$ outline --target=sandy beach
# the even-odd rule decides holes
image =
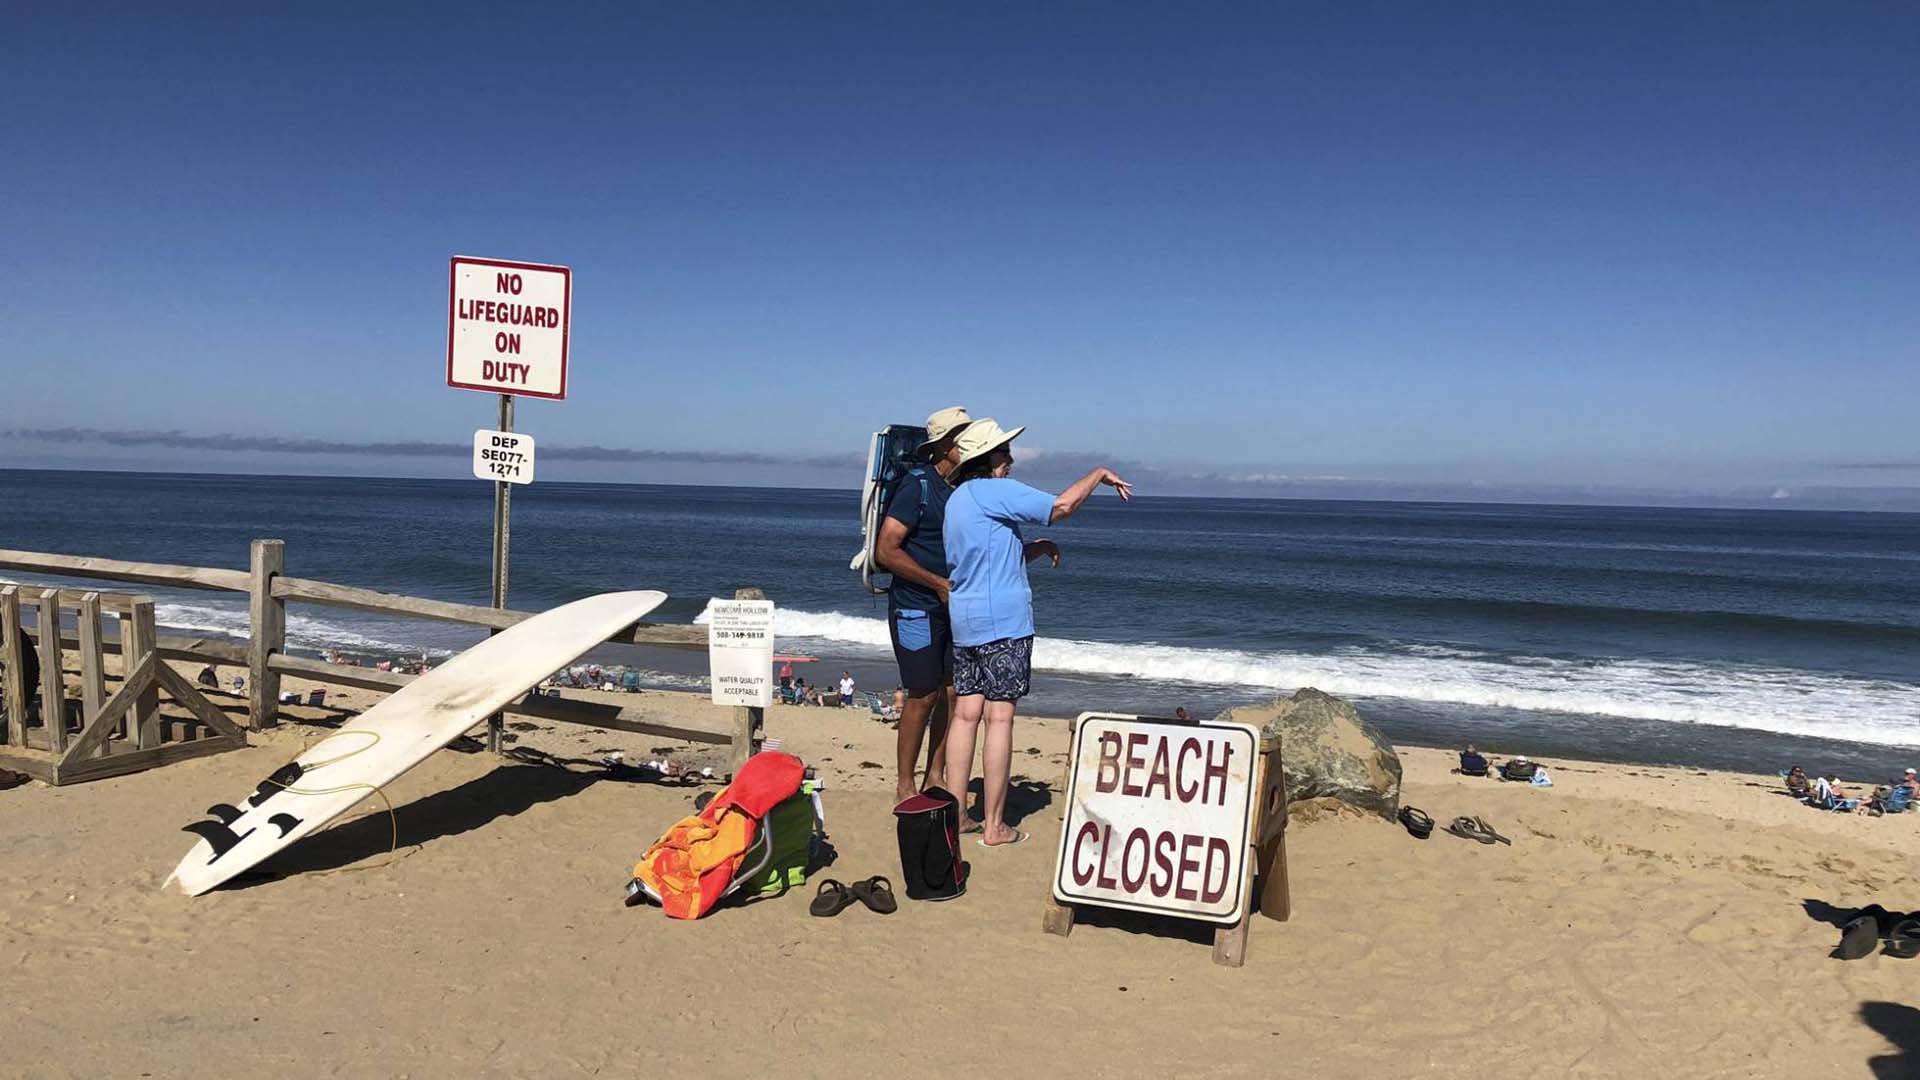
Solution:
[[[1550,791],[1457,776],[1444,752],[1405,750],[1405,799],[1441,820],[1480,813],[1516,842],[1488,848],[1439,833],[1423,843],[1384,821],[1306,809],[1289,830],[1295,915],[1287,924],[1255,919],[1245,968],[1214,967],[1203,933],[1094,917],[1064,940],[1038,930],[1059,826],[1065,723],[1022,721],[1014,766],[1032,843],[971,854],[976,878],[962,901],[811,919],[798,892],[680,924],[620,901],[631,863],[700,789],[613,779],[595,762],[606,751],[700,761],[691,747],[585,728],[520,725],[509,758],[443,751],[390,787],[402,847],[376,804],[293,849],[268,877],[192,900],[160,888],[191,839],[177,830],[214,802],[231,800],[328,728],[296,722],[256,738],[253,748],[132,776],[56,789],[34,784],[0,794],[0,941],[7,977],[0,1075],[19,1076],[631,1075],[702,1069],[721,1075],[898,1075],[935,1068],[945,1054],[1028,1075],[1617,1076],[1898,1076],[1920,1070],[1920,1012],[1908,1004],[1920,961],[1829,959],[1839,910],[1870,903],[1912,907],[1918,815],[1884,819],[1816,813],[1777,793],[1771,778],[1554,760]],[[767,732],[822,772],[835,878],[898,875],[890,805],[892,730],[854,710],[774,707]],[[721,711],[690,695],[649,691],[639,701],[664,720],[721,727]],[[332,722],[378,695],[334,691],[331,710],[289,709],[287,715]]]

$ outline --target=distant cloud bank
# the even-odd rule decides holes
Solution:
[[[1809,509],[1920,512],[1920,483],[1887,483],[1900,471],[1920,470],[1920,462],[1808,463],[1789,475],[1745,481],[1676,481],[1666,484],[1555,482],[1549,479],[1486,479],[1463,465],[1454,471],[1431,463],[1400,469],[1382,465],[1336,469],[1158,465],[1121,455],[1028,447],[1016,454],[1015,476],[1039,487],[1057,491],[1096,466],[1113,467],[1143,495],[1291,499]],[[356,472],[441,477],[468,475],[469,443],[413,441],[356,441],[296,437],[58,427],[0,430],[9,449],[0,466],[190,472],[330,474],[339,470],[328,459],[351,458]],[[691,484],[845,489],[855,488],[865,456],[862,447],[840,454],[782,454],[774,450],[673,450],[541,443],[542,478],[560,481]],[[1847,483],[1807,482],[1839,472],[1870,473],[1875,482]]]

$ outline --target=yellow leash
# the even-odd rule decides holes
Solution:
[[[386,860],[379,864],[370,866],[352,866],[308,872],[318,876],[355,871],[387,868],[397,861],[398,843],[397,816],[389,799],[380,785],[357,782],[326,788],[306,788],[282,784],[269,778],[270,781],[291,794],[315,796],[358,790],[371,792],[379,797],[389,816],[392,833],[390,850]],[[335,732],[306,747],[302,754],[333,739],[351,736],[367,736],[371,741],[335,756],[303,767],[303,775],[327,766],[347,760],[371,749],[381,741],[380,733],[367,730]],[[350,811],[357,801],[345,809]]]

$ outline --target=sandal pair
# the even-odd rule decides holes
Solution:
[[[1447,832],[1465,839],[1474,840],[1486,845],[1491,845],[1497,842],[1511,845],[1512,841],[1498,832],[1483,818],[1463,816],[1454,819],[1446,828]]]
[[[809,908],[810,914],[816,917],[833,917],[856,902],[862,903],[872,911],[883,915],[895,912],[898,906],[887,877],[877,875],[848,886],[834,879],[823,879]]]

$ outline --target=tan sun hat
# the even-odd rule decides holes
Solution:
[[[956,446],[960,454],[958,468],[1009,443],[1025,430],[1023,426],[1004,431],[993,418],[984,418],[969,424],[957,441]]]
[[[939,410],[929,415],[925,425],[928,437],[917,449],[923,454],[929,451],[944,438],[962,431],[972,422],[965,406],[955,406]]]

